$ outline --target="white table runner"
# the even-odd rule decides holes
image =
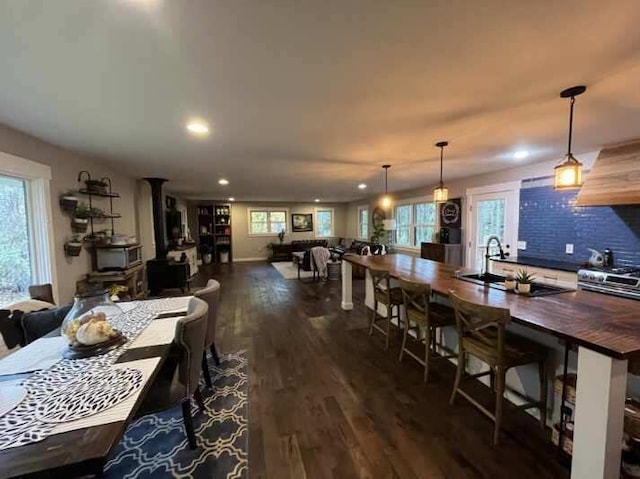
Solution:
[[[140,388],[125,400],[97,414],[84,418],[55,425],[50,434],[58,434],[84,428],[122,421],[126,420],[141,392],[160,360],[159,356],[130,362],[114,364],[113,368],[130,368],[140,370],[143,374],[143,382]]]
[[[54,365],[63,359],[62,354],[62,350],[67,346],[67,342],[65,338],[58,336],[59,337],[41,338],[29,344],[28,347],[22,348],[6,357],[0,360],[0,376],[19,374],[38,370],[47,369]]]

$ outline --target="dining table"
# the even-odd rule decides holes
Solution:
[[[182,296],[118,303],[122,312],[108,321],[128,338],[125,343],[103,354],[81,359],[68,359],[62,354],[67,341],[60,337],[60,329],[56,330],[0,360],[0,390],[17,386],[25,391],[25,396],[13,410],[0,412],[0,478],[68,478],[102,473],[108,462],[110,453],[120,441],[129,425],[135,418],[139,407],[171,350],[177,321],[186,314],[191,296]],[[92,378],[102,378],[102,385],[107,391],[92,390]],[[82,411],[83,399],[97,407],[95,411]],[[110,375],[120,379],[109,382]]]

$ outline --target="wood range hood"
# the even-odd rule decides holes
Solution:
[[[602,149],[589,172],[586,174],[584,183],[578,194],[576,204],[578,206],[603,206],[640,204],[640,139]]]

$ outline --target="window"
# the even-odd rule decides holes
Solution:
[[[4,176],[0,176],[0,216],[4,224],[0,230],[0,305],[7,305],[29,297],[28,286],[33,283],[32,278],[32,268],[30,241],[27,213],[27,197],[26,180]]]
[[[368,227],[369,221],[368,206],[362,206],[358,208],[358,238],[364,240],[368,239]]]
[[[316,222],[316,237],[334,237],[334,209],[319,209],[319,208],[315,210]]]
[[[58,299],[55,277],[55,254],[51,216],[51,205],[49,183],[51,176],[50,167],[18,157],[0,152],[0,216],[3,226],[0,230],[0,308],[28,297],[28,286],[34,283],[52,283],[54,299]]]
[[[267,208],[263,209],[249,209],[249,235],[266,235],[270,236],[279,234],[282,230],[287,231],[287,221],[288,211],[281,209],[272,209]]]
[[[396,246],[411,248],[419,248],[422,242],[429,242],[433,241],[433,236],[436,230],[437,216],[435,203],[431,202],[417,201],[395,206],[396,234],[395,232]]]
[[[396,246],[411,246],[411,216],[412,208],[410,204],[408,205],[400,205],[395,207],[396,233]]]

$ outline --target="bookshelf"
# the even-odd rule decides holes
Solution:
[[[203,245],[208,245],[212,255],[213,262],[232,262],[232,237],[231,214],[231,204],[207,204],[197,206],[198,228],[198,234],[200,249],[200,253],[202,253]]]

